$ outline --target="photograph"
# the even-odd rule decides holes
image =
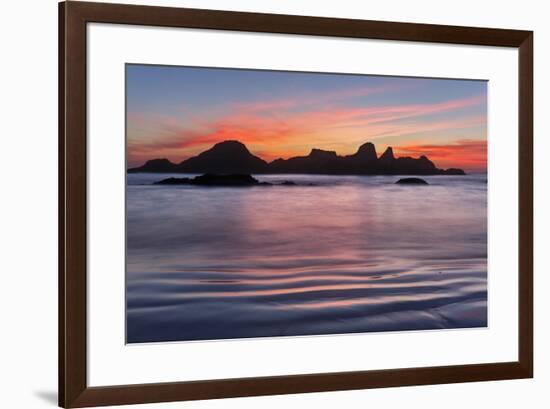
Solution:
[[[550,400],[550,319],[550,250],[550,159],[550,52],[550,23],[543,2],[438,2],[433,0],[368,2],[169,0],[34,0],[3,2],[2,77],[2,191],[0,232],[3,264],[1,378],[0,409],[104,408],[153,409],[363,409],[367,406],[394,409],[546,409]]]
[[[202,67],[125,64],[126,131],[126,343],[138,343],[316,335],[487,327],[487,81],[481,80]]]

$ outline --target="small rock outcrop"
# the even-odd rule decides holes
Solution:
[[[156,185],[188,185],[214,187],[224,187],[222,186],[233,187],[270,186],[299,186],[296,182],[289,180],[285,180],[281,182],[270,183],[268,182],[261,182],[250,175],[246,174],[205,174],[191,178],[181,178],[171,177],[152,183]],[[314,184],[305,184],[302,186],[314,186]]]
[[[424,185],[428,185],[428,182],[424,180],[425,179],[410,177],[412,178],[404,178],[400,179],[396,182],[394,183],[399,184],[409,184]]]
[[[149,160],[142,166],[138,168],[133,168],[128,170],[129,173],[147,172],[154,173],[167,173],[176,172],[177,170],[176,164],[173,163],[167,159],[163,158],[164,159],[155,159]]]
[[[160,185],[186,185],[209,186],[229,186],[233,187],[238,186],[253,186],[263,184],[249,174],[232,174],[226,175],[206,174],[192,178],[167,178],[154,183]]]

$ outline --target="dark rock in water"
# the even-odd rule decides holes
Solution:
[[[195,184],[199,185],[222,186],[246,186],[255,185],[259,183],[259,181],[250,175],[246,174],[230,174],[226,175],[210,174],[203,174],[205,175],[198,176],[193,179]]]
[[[151,172],[154,173],[168,173],[176,171],[176,165],[167,159],[153,159],[147,161],[144,165],[138,168],[132,168],[128,170],[128,173]]]
[[[313,148],[308,156],[299,156],[286,159],[278,159],[268,164],[268,173],[285,173],[328,174],[341,174],[345,169],[344,158],[338,156],[335,151],[327,151]]]
[[[286,186],[296,186],[296,183],[292,181],[284,180],[286,181],[284,181],[279,185]]]
[[[390,163],[395,160],[392,147],[388,147],[384,153],[380,156],[379,160],[382,162]]]
[[[395,183],[398,184],[413,184],[428,185],[428,182],[423,179],[419,178],[413,178],[415,177],[411,178],[404,178],[400,179]]]
[[[357,158],[361,158],[364,162],[365,161],[373,162],[377,160],[377,155],[376,150],[374,144],[367,142],[359,147],[358,152],[357,150],[356,154],[350,156],[352,156]]]
[[[448,168],[450,169],[443,170],[443,174],[450,175],[465,175],[465,173],[462,169],[452,168]]]
[[[193,184],[193,179],[187,178],[178,178],[170,177],[172,178],[167,178],[153,183],[153,184],[164,185],[182,185]]]
[[[216,144],[211,148],[178,164],[174,164],[166,159],[155,159],[147,161],[143,166],[135,168],[128,169],[129,173],[151,172],[158,173],[207,173],[230,174],[263,173],[267,168],[267,162],[251,154],[245,145],[238,141],[228,140]]]
[[[249,186],[260,185],[259,181],[250,175],[242,174],[216,175],[218,174],[205,174],[191,179],[192,178],[168,178],[154,183],[154,184],[167,185],[186,185],[209,186]],[[261,183],[261,185],[265,185],[265,183]]]
[[[182,162],[176,166],[178,172],[201,173],[234,174],[261,173],[267,171],[267,163],[263,160],[251,154],[245,145],[237,141],[226,141],[215,144],[212,148]]]
[[[375,173],[378,166],[378,160],[376,150],[374,144],[367,142],[359,147],[356,153],[340,158],[340,173],[365,174]]]
[[[191,178],[177,178],[171,177],[152,183],[156,185],[184,185],[205,186],[220,187],[227,186],[231,187],[250,186],[298,186],[294,181],[286,180],[280,183],[261,182],[250,175],[246,174],[205,174]]]
[[[321,149],[313,148],[310,153],[308,157],[319,160],[329,160],[337,158],[337,155],[335,151],[326,151]]]

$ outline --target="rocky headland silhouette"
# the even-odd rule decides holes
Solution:
[[[314,174],[337,175],[465,175],[464,170],[455,168],[440,169],[424,155],[418,158],[406,157],[395,157],[392,148],[388,147],[379,158],[373,143],[368,142],[360,146],[355,154],[340,157],[336,152],[317,149],[312,149],[309,155],[293,157],[286,159],[277,159],[269,163],[251,153],[245,145],[238,141],[229,140],[215,144],[212,148],[179,163],[174,163],[166,159],[156,159],[148,160],[143,166],[128,169],[129,173],[149,172],[154,173],[198,173],[224,175],[247,174]]]

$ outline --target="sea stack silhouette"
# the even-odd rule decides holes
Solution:
[[[212,148],[186,160],[177,165],[177,172],[188,173],[198,173],[239,174],[262,173],[266,171],[267,167],[267,162],[251,154],[245,145],[237,141],[226,141],[215,144]]]
[[[129,173],[149,172],[154,173],[199,173],[222,174],[288,174],[293,173],[304,174],[349,175],[465,175],[464,170],[455,168],[440,169],[424,155],[418,158],[406,157],[395,157],[392,148],[388,147],[379,158],[373,143],[368,142],[360,146],[355,154],[340,157],[335,151],[329,151],[313,148],[307,156],[292,157],[287,159],[277,159],[269,163],[251,153],[243,143],[233,140],[216,143],[213,147],[195,156],[176,164],[166,159],[155,159],[149,160],[140,167],[127,169]]]

